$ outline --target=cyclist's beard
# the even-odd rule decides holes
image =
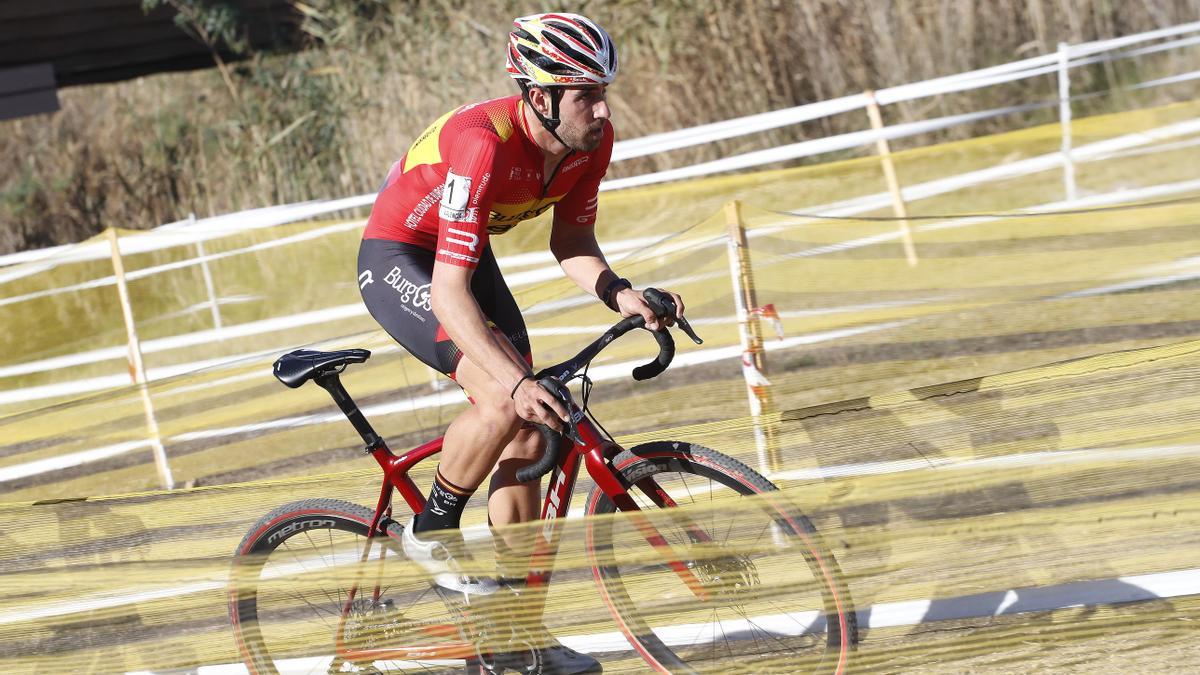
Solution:
[[[562,124],[557,131],[561,141],[571,150],[578,152],[589,152],[598,148],[603,138],[603,120],[598,120],[590,127],[586,127]]]

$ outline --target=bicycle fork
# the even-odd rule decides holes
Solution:
[[[587,448],[584,458],[590,475],[603,492],[611,499],[620,512],[627,514],[634,526],[654,549],[662,554],[666,563],[699,600],[708,600],[711,595],[690,566],[680,558],[688,557],[678,555],[673,546],[665,539],[629,493],[629,488],[635,487],[641,491],[659,507],[667,510],[673,518],[682,519],[690,540],[694,543],[712,543],[712,538],[686,514],[677,509],[677,504],[663,488],[651,477],[643,478],[627,488],[619,478],[619,471],[611,463],[611,458],[603,451],[609,444],[600,436],[592,423],[586,417],[578,424],[578,431]],[[570,493],[569,488],[566,493],[566,504],[560,510],[564,515],[569,505]],[[579,453],[571,452],[568,458],[578,457]],[[574,484],[574,474],[569,483]]]

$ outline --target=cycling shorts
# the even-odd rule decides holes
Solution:
[[[435,253],[414,244],[380,239],[362,239],[358,262],[360,292],[370,314],[404,348],[427,365],[453,378],[462,354],[441,325],[431,308],[431,290]],[[502,276],[490,246],[486,246],[471,279],[471,291],[493,330],[505,336],[531,366],[532,358],[528,334],[517,304]]]

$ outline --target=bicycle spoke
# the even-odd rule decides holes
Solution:
[[[304,537],[308,540],[311,545],[313,550],[316,551],[319,558],[326,568],[329,568],[330,566],[325,560],[324,556],[319,552],[317,545],[313,542],[311,537],[310,530],[303,530],[302,533]]]
[[[788,649],[789,645],[776,634],[773,632],[763,628],[756,622],[744,610],[738,609],[733,610],[739,614],[751,629],[760,633],[766,638],[779,644],[781,649]]]
[[[774,613],[790,617],[798,612],[797,608],[789,608],[780,606],[775,602],[767,598],[767,605],[773,609],[778,610]],[[816,611],[819,615],[823,615],[824,611],[822,607],[818,606],[815,610],[808,610],[811,611]],[[800,621],[793,619],[794,622],[798,625],[803,625]]]
[[[727,633],[725,631],[724,623],[718,619],[715,623],[721,633],[723,643],[725,647],[725,650],[730,659],[732,660],[734,656]]]
[[[759,531],[752,541],[756,543],[761,540],[764,533],[768,531],[771,527],[773,523],[771,521],[767,521]]]
[[[324,617],[328,616],[332,618],[340,616],[340,611],[335,612],[334,610],[322,606],[311,601],[304,595],[299,592],[293,592],[287,595],[306,605],[316,613],[316,619],[320,620],[327,628],[333,629],[335,626],[329,623]],[[332,604],[332,600],[326,592],[326,596]]]
[[[730,537],[732,534],[732,530],[737,519],[732,518],[728,518],[729,522],[724,536],[723,541],[728,542]],[[714,517],[715,519],[715,512]]]
[[[339,587],[336,591],[339,600],[334,599],[327,589],[322,588],[322,592],[331,604],[340,605],[341,591]],[[306,538],[313,544],[313,548],[316,549],[315,542],[312,541],[308,531],[304,532]],[[318,552],[317,554],[323,564],[325,563],[324,556]],[[328,564],[324,564],[326,570],[331,569],[332,566]]]
[[[290,542],[285,540],[283,543],[284,548],[292,556],[296,563],[300,568],[303,574],[308,574],[311,570],[305,567],[304,563],[291,547]],[[334,603],[333,597],[329,595],[328,591],[322,590],[329,602]],[[298,595],[299,591],[294,591],[293,595],[297,600],[306,601]]]
[[[290,543],[286,539],[283,543],[284,549],[290,554],[295,561],[297,566],[301,569],[302,572],[308,572],[304,562],[295,552],[291,547]]]
[[[690,504],[695,504],[696,501],[691,491],[686,479],[682,473],[676,474],[680,477],[680,481],[683,485],[684,489],[688,496]]]
[[[714,635],[709,638],[710,654],[710,662],[715,663],[717,662],[718,643]],[[711,632],[711,626],[716,625],[719,618],[715,607],[711,612],[708,627],[707,627]]]

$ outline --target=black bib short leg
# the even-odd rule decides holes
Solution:
[[[363,239],[358,258],[358,281],[362,298],[371,315],[402,346],[425,364],[453,378],[462,353],[449,337],[432,311],[430,302],[434,253],[413,244],[379,239]],[[505,335],[528,363],[533,364],[527,330],[515,300],[501,274],[491,247],[486,246],[472,277],[471,290],[493,329]]]

